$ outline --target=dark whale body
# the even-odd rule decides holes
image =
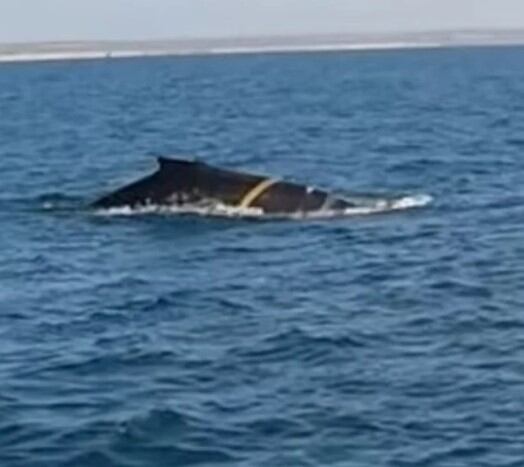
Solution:
[[[324,210],[337,211],[356,206],[355,204],[342,198],[333,196],[324,191],[289,182],[271,179],[262,176],[221,169],[202,162],[163,158],[158,159],[159,166],[156,172],[99,199],[93,203],[93,207],[103,209],[121,207],[139,208],[151,205],[160,206],[179,206],[203,203],[220,203],[227,206],[257,208],[266,214],[282,214],[305,213]]]

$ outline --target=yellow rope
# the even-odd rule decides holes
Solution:
[[[253,202],[264,192],[280,180],[274,179],[268,179],[263,180],[257,184],[251,189],[247,192],[238,204],[238,208],[246,208],[250,207]]]

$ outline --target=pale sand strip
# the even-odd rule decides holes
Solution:
[[[393,42],[391,43],[334,44],[298,45],[282,45],[223,47],[204,49],[128,50],[117,50],[107,51],[103,50],[81,51],[47,52],[17,53],[0,54],[0,63],[45,61],[83,60],[161,56],[221,55],[271,53],[316,52],[382,50],[421,48],[437,48],[443,45],[438,43],[415,43]]]
[[[135,57],[239,54],[353,51],[432,48],[466,46],[499,46],[524,44],[524,30],[522,31],[447,31],[420,33],[316,36],[241,38],[236,38],[152,41],[111,41],[89,42],[55,42],[24,44],[0,44],[0,63],[17,62],[102,59]]]
[[[0,63],[27,62],[50,61],[83,60],[89,60],[111,58],[117,58],[136,57],[158,55],[166,55],[162,52],[132,51],[117,51],[113,52],[99,51],[79,51],[77,52],[49,52],[21,53],[0,55]]]

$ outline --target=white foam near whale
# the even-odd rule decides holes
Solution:
[[[390,199],[367,199],[362,204],[341,210],[322,210],[306,212],[266,214],[262,208],[252,207],[240,207],[228,205],[219,202],[211,201],[195,204],[173,205],[160,205],[150,204],[138,207],[124,206],[97,210],[95,214],[103,216],[127,216],[152,214],[171,215],[189,214],[233,218],[256,218],[269,219],[273,218],[288,219],[320,219],[355,216],[360,216],[419,208],[429,205],[434,200],[430,195],[419,194]]]

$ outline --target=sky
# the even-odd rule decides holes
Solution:
[[[472,28],[494,28],[501,29],[524,28],[524,0],[0,0],[0,42],[25,42],[58,40],[151,39],[194,38],[345,33],[415,31]]]

